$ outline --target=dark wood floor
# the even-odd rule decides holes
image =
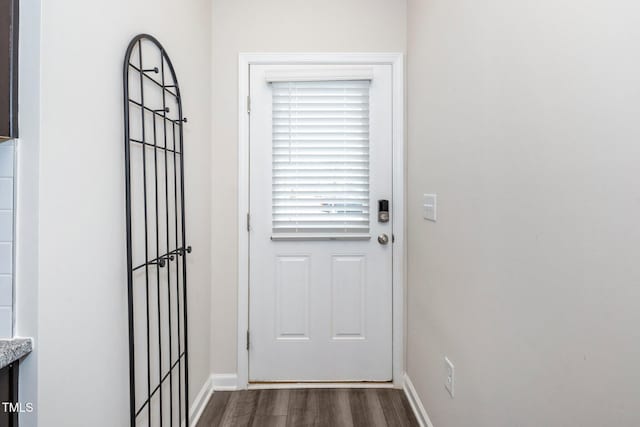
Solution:
[[[196,427],[277,427],[286,427],[317,426],[336,427],[351,426],[356,427],[419,426],[403,391],[394,389],[290,389],[285,390],[250,390],[230,392],[214,392]]]

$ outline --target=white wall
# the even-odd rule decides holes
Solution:
[[[37,223],[38,234],[28,236],[23,254],[36,256],[35,272],[28,271],[29,260],[22,258],[24,275],[18,283],[18,333],[35,336],[37,352],[26,359],[21,374],[27,377],[27,389],[20,392],[31,399],[37,386],[36,417],[26,418],[26,426],[125,426],[128,421],[128,347],[125,258],[122,81],[122,64],[127,43],[138,32],[155,34],[165,46],[177,70],[184,99],[184,111],[190,122],[185,129],[187,237],[194,250],[189,258],[190,370],[192,400],[210,375],[210,301],[210,92],[211,12],[208,0],[173,1],[169,0],[137,1],[116,0],[101,4],[77,0],[62,0],[42,3],[40,28],[27,29],[33,50],[41,41],[40,74],[29,68],[22,70],[40,90],[29,88],[30,107],[21,113],[22,133],[21,154],[28,153],[21,159],[37,178],[37,183],[25,182],[23,207],[36,208],[37,213],[24,209],[24,225]],[[31,50],[22,53],[33,67],[39,66]],[[36,19],[39,11],[27,6],[28,14]]]
[[[640,304],[640,267],[638,245],[640,241],[640,61],[638,53],[640,4],[632,1],[522,0],[410,0],[408,8],[408,85],[409,131],[408,210],[409,290],[408,371],[435,426],[640,426]],[[439,204],[438,223],[421,220],[421,193],[437,192]],[[456,364],[456,397],[450,400],[444,388],[444,355]]]
[[[236,373],[237,263],[237,192],[238,162],[237,153],[238,53],[243,52],[322,52],[354,51],[405,52],[406,5],[404,0],[315,0],[302,2],[294,0],[253,1],[249,0],[213,0],[213,77],[212,100],[213,143],[212,154],[213,194],[212,201],[215,214],[212,220],[212,371],[218,373]]]

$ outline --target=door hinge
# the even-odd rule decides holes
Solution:
[[[251,103],[250,96],[247,96],[247,101],[246,99],[247,105],[247,113],[250,114],[251,108]]]
[[[246,215],[246,222],[247,230],[249,233],[250,229],[250,215],[248,212]]]
[[[246,350],[249,351],[250,345],[250,334],[249,330],[247,330],[246,335]]]

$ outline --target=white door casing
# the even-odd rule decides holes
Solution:
[[[385,234],[392,240],[393,222],[378,222],[378,199],[393,200],[392,165],[393,161],[392,66],[383,64],[372,64],[365,67],[371,74],[368,103],[369,116],[368,143],[368,175],[369,233],[312,232],[279,234],[275,228],[279,219],[272,216],[274,200],[273,171],[272,109],[274,85],[266,80],[296,80],[296,75],[313,75],[316,80],[323,80],[323,75],[340,74],[345,81],[363,71],[342,66],[320,65],[252,65],[249,74],[251,100],[250,131],[250,198],[251,226],[249,236],[249,328],[251,335],[249,354],[249,379],[256,382],[265,381],[388,381],[392,379],[392,349],[393,333],[392,242],[386,245],[378,243],[378,236]]]
[[[236,347],[237,371],[229,374],[221,374],[233,379],[233,388],[242,389],[250,388],[281,387],[276,384],[249,384],[249,353],[247,349],[247,334],[249,326],[249,234],[246,221],[249,210],[249,115],[246,103],[249,95],[249,67],[255,65],[316,65],[337,64],[355,66],[370,64],[387,64],[392,66],[393,91],[393,197],[390,210],[395,213],[392,218],[395,242],[392,248],[393,260],[393,386],[402,387],[404,383],[405,315],[405,274],[406,270],[405,251],[405,170],[404,111],[404,55],[400,53],[365,53],[344,52],[340,53],[240,53],[238,57],[238,201],[237,211],[238,225],[237,269],[238,275]],[[366,386],[362,383],[333,383],[335,387]],[[297,383],[301,387],[315,387],[310,383]]]

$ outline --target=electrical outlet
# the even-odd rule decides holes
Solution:
[[[445,387],[448,392],[453,399],[454,395],[455,373],[454,366],[450,360],[445,356],[445,376],[446,374],[445,383]]]

